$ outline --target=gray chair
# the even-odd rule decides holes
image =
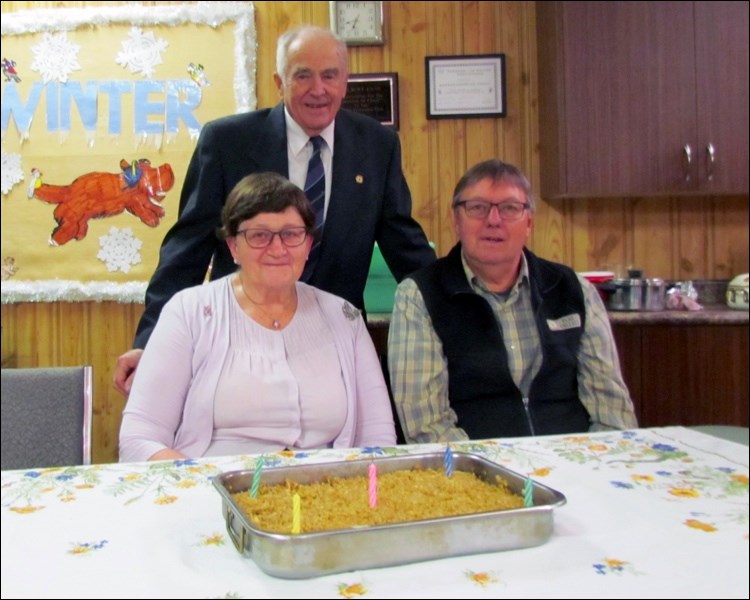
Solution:
[[[25,469],[90,464],[91,457],[92,383],[92,366],[78,366],[74,367],[1,369],[2,394],[0,398],[2,439],[1,444],[2,452],[0,461],[2,469]]]

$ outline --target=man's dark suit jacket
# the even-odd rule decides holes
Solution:
[[[342,108],[336,116],[331,192],[318,264],[308,283],[345,298],[360,309],[364,307],[363,295],[375,240],[397,281],[436,258],[419,223],[411,217],[411,197],[401,166],[401,148],[397,134],[373,119]],[[281,102],[273,108],[225,117],[208,123],[204,126],[188,168],[180,200],[180,213],[177,221],[165,236],[160,252],[159,263],[146,291],[146,307],[137,330],[134,346],[143,349],[165,303],[179,290],[202,283],[213,255],[212,280],[237,270],[225,242],[217,238],[216,231],[221,224],[221,211],[228,194],[241,178],[254,172],[273,171],[288,177],[288,157],[284,108]]]

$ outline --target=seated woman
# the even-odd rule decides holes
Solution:
[[[120,460],[124,462],[328,447],[388,446],[396,443],[394,423],[386,386],[374,346],[359,311],[343,299],[298,281],[311,248],[314,214],[303,191],[275,172],[245,176],[230,193],[222,213],[222,234],[239,269],[232,275],[179,292],[165,306],[144,352],[124,411],[120,435]]]

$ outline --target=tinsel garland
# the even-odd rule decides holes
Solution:
[[[84,27],[106,26],[112,24],[153,25],[164,25],[173,26],[187,23],[204,24],[214,28],[231,21],[235,21],[235,62],[234,89],[237,113],[256,109],[255,81],[256,77],[256,35],[254,23],[254,5],[250,2],[199,2],[194,4],[159,6],[127,5],[108,7],[44,9],[16,11],[3,14],[0,30],[3,36],[43,32],[68,31]]]
[[[147,282],[138,281],[122,283],[108,281],[94,282],[85,282],[65,280],[27,281],[9,281],[2,281],[2,304],[12,304],[26,302],[99,302],[108,301],[124,303],[144,303]]]

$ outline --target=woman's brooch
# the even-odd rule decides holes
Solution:
[[[353,306],[349,302],[344,302],[342,309],[345,316],[348,320],[352,321],[358,318],[361,312]]]

